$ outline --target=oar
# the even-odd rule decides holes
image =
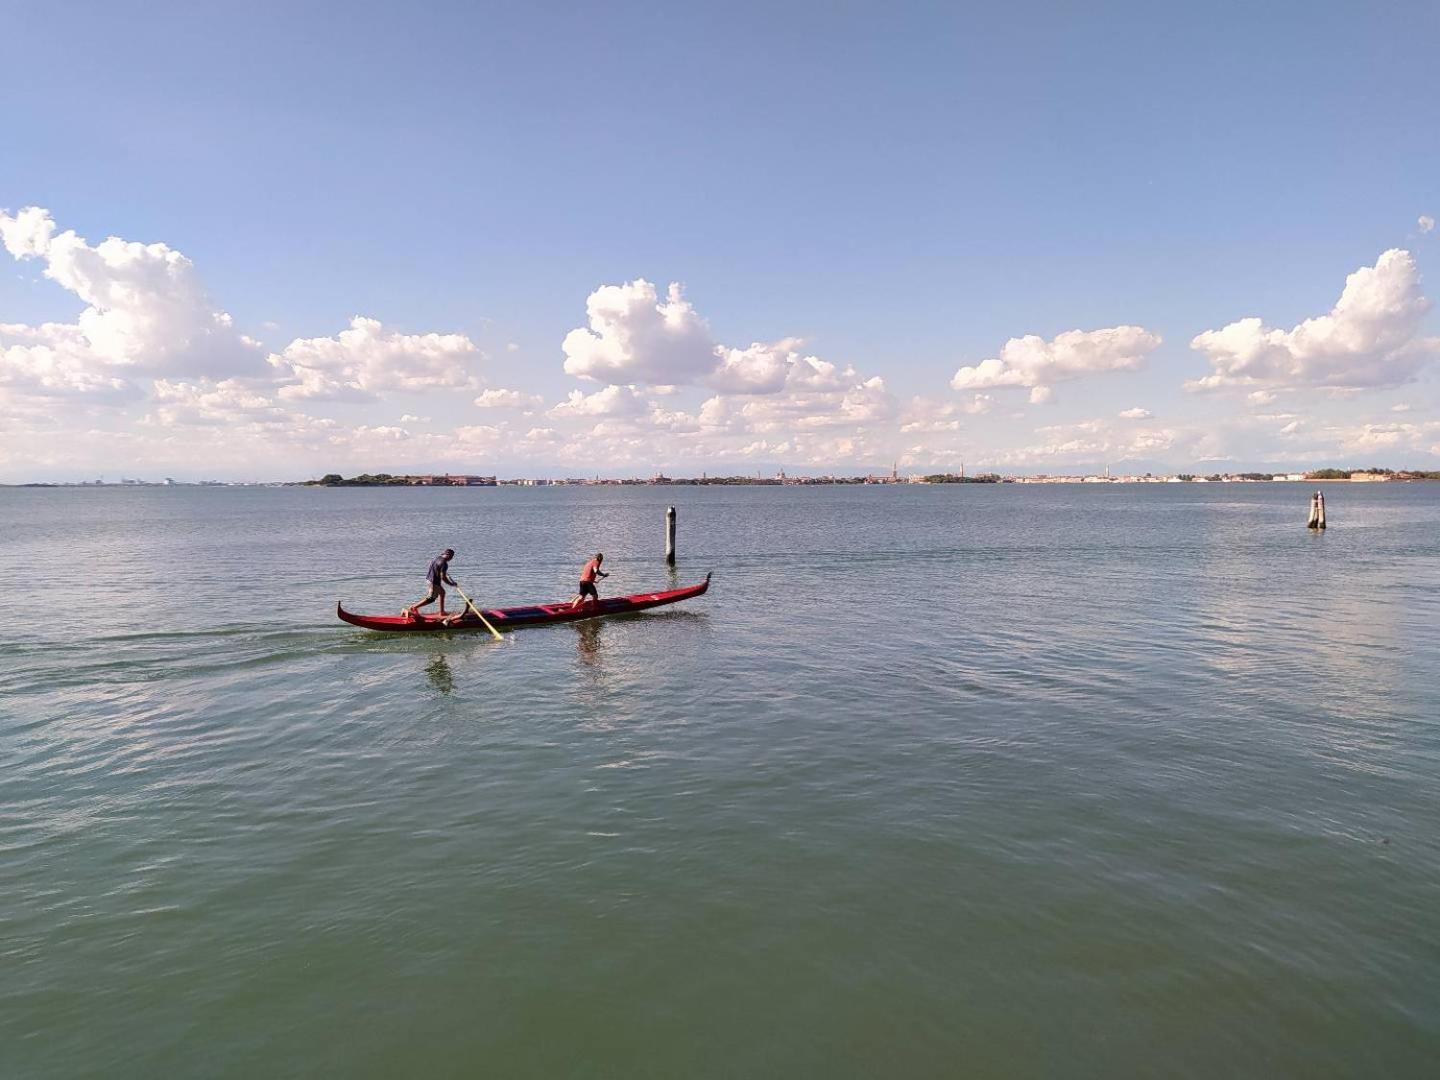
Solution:
[[[484,625],[494,636],[498,640],[503,640],[500,634],[470,598],[460,588],[458,584],[454,586],[456,590],[466,602],[469,608],[474,611],[477,616]]]

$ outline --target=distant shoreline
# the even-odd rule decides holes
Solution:
[[[829,477],[748,477],[544,479],[536,478],[371,476],[298,481],[153,481],[125,480],[118,482],[85,481],[0,483],[0,488],[33,489],[233,488],[238,487],[379,488],[610,487],[751,487],[882,486],[1035,485],[1105,485],[1318,483],[1408,483],[1440,480],[1440,472],[1413,470],[1322,470],[1329,475],[1288,474],[1134,475],[1111,476],[1088,474],[1058,475],[1011,475],[987,474],[963,477],[939,474]]]

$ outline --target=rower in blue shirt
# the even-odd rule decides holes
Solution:
[[[448,548],[429,563],[427,574],[427,595],[420,601],[404,609],[402,613],[412,619],[418,617],[420,609],[437,600],[439,601],[439,613],[442,618],[446,617],[445,601],[446,597],[444,585],[458,587],[456,582],[451,579],[448,573],[448,566],[455,553]]]

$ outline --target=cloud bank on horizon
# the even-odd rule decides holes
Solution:
[[[909,468],[991,467],[1049,471],[1093,463],[1272,461],[1279,467],[1379,453],[1426,460],[1440,454],[1440,424],[1381,396],[1420,381],[1440,354],[1440,340],[1423,332],[1430,307],[1413,253],[1396,247],[1349,274],[1332,309],[1281,329],[1252,314],[1194,334],[1188,350],[1165,358],[1162,330],[1126,322],[1044,335],[1022,331],[979,360],[905,398],[893,390],[882,359],[826,360],[797,336],[726,344],[675,282],[662,291],[645,278],[597,286],[585,301],[584,324],[555,335],[553,370],[576,383],[557,398],[525,383],[534,363],[513,343],[491,356],[466,334],[443,330],[409,331],[359,313],[332,333],[270,346],[242,331],[208,293],[193,262],[166,244],[107,238],[93,245],[34,206],[0,214],[0,241],[10,256],[73,296],[80,310],[67,322],[0,321],[0,469],[15,480],[123,469],[290,478],[321,472],[444,468],[490,472],[497,458],[539,472],[743,471],[782,464],[794,470],[865,470],[897,462]],[[1050,419],[1081,386],[1088,391],[1094,416]],[[1167,396],[1203,404],[1204,413],[1165,420]],[[1187,380],[1178,368],[1198,360],[1210,371]],[[1101,393],[1124,398],[1093,407]]]

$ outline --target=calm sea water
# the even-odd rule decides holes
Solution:
[[[1132,487],[360,490],[255,489],[0,490],[0,1074],[6,1077],[559,1076],[1433,1076],[1440,1057],[1440,485],[1330,486],[1328,534],[1305,530],[1308,489],[1296,484]],[[419,595],[426,561],[448,544],[458,581],[483,604],[566,597],[586,555],[604,549],[613,594],[715,577],[710,595],[664,612],[511,634],[389,638],[337,623],[333,605],[390,613]],[[681,562],[673,577],[662,564],[664,506],[679,506]]]

